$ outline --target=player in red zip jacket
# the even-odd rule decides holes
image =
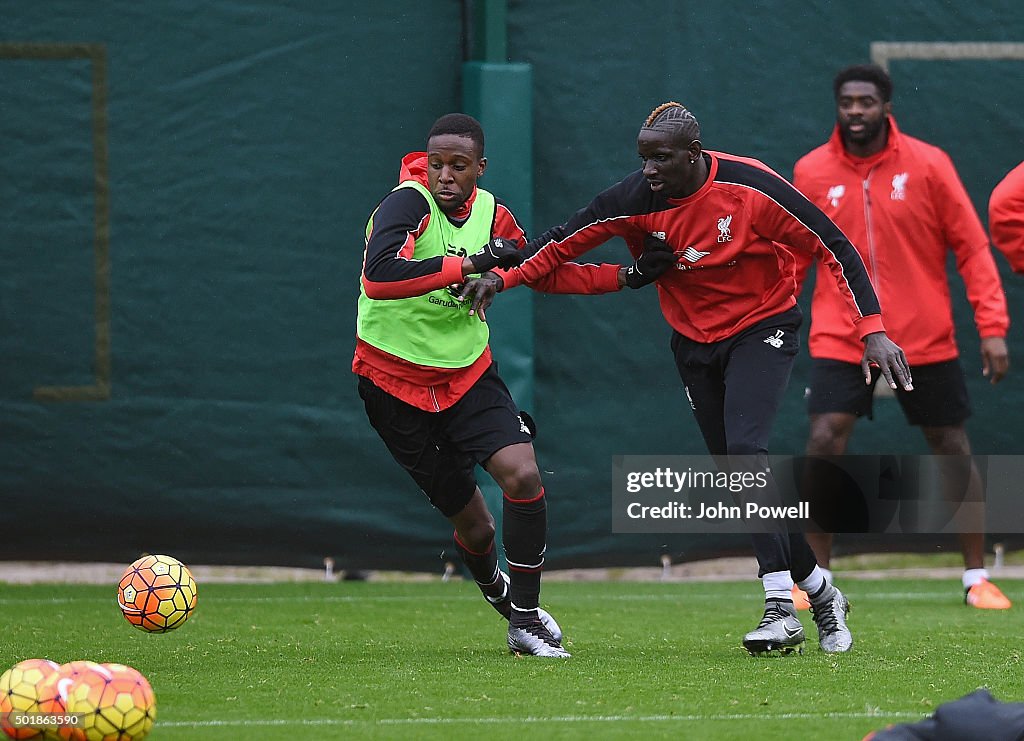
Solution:
[[[833,81],[838,120],[830,140],[801,158],[794,167],[794,184],[844,231],[861,253],[885,312],[887,329],[904,350],[914,370],[914,394],[896,388],[896,396],[909,423],[920,427],[933,454],[965,462],[972,451],[964,425],[970,410],[963,369],[958,359],[946,266],[947,252],[953,251],[972,306],[981,343],[983,373],[995,385],[1006,375],[1009,363],[1005,338],[1009,323],[1005,297],[986,233],[947,153],[899,131],[891,111],[892,82],[887,73],[876,65],[858,65],[841,70]],[[810,427],[807,454],[817,456],[842,455],[859,416],[871,416],[873,383],[866,386],[860,374],[857,333],[844,312],[843,298],[828,279],[827,268],[820,266],[812,300],[809,348],[813,360],[808,401]],[[983,563],[984,533],[960,534],[965,567],[963,582],[967,604],[980,608],[1006,609],[1011,603],[989,579]],[[970,470],[942,477],[951,490],[968,475],[967,498],[976,502],[982,483],[973,461]],[[823,568],[829,566],[832,536],[828,532],[807,535]],[[806,271],[808,256],[797,255],[799,277]]]
[[[890,384],[912,389],[910,373],[902,352],[884,333],[878,303],[858,253],[839,229],[784,179],[758,161],[703,149],[697,119],[683,106],[672,101],[654,109],[639,131],[637,146],[643,167],[598,195],[565,224],[549,230],[526,245],[527,256],[520,267],[503,273],[506,288],[536,279],[615,236],[622,237],[635,257],[654,239],[664,241],[674,251],[674,265],[655,281],[664,317],[673,329],[671,344],[677,367],[709,452],[735,468],[748,465],[750,473],[767,474],[768,491],[759,492],[766,500],[777,495],[767,462],[767,440],[797,352],[801,315],[796,302],[792,255],[784,248],[820,254],[864,344],[863,369],[875,361]],[[848,605],[843,595],[824,579],[802,532],[794,532],[779,522],[772,531],[752,534],[766,599],[762,622],[742,640],[751,654],[778,649],[789,651],[804,641],[804,631],[793,609],[790,576],[811,594],[821,648],[828,652],[848,651],[853,640],[845,621]]]

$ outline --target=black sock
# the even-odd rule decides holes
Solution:
[[[494,600],[501,598],[505,590],[504,582],[499,573],[497,554],[493,540],[488,549],[483,553],[477,553],[468,549],[460,540],[456,532],[453,537],[454,547],[476,582],[482,593],[488,598]]]
[[[514,500],[504,497],[503,512],[503,542],[509,567],[511,584],[512,622],[536,619],[539,605],[540,584],[546,546],[546,534],[547,524],[544,488],[533,500]]]

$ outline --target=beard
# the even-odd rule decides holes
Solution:
[[[883,117],[871,121],[862,119],[861,122],[864,126],[863,130],[856,132],[849,131],[849,121],[840,121],[839,125],[842,136],[847,142],[862,145],[875,140],[882,132],[886,124],[886,119]]]

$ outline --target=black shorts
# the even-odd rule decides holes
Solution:
[[[894,392],[909,424],[928,427],[959,426],[970,416],[971,411],[963,368],[958,359],[938,363],[911,366],[914,390],[908,392],[899,387]],[[860,365],[829,359],[813,359],[810,386],[808,390],[808,412],[812,415],[831,413],[846,413],[873,418],[872,404],[874,387],[881,374],[878,368],[872,367],[872,384],[865,384]]]
[[[492,364],[483,375],[455,405],[440,412],[427,412],[406,403],[382,390],[365,377],[359,376],[358,389],[370,421],[395,459],[409,474],[435,507],[447,517],[452,517],[467,505],[476,490],[475,466],[487,460],[497,451],[509,445],[533,441],[530,429],[521,417],[509,391]]]

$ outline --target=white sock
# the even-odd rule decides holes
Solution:
[[[772,599],[791,602],[793,582],[789,571],[767,572],[762,578],[763,587],[765,592],[765,600]]]
[[[822,569],[816,565],[808,576],[804,579],[798,582],[799,586],[812,598],[817,595],[822,591],[827,583]]]
[[[832,571],[828,568],[819,566],[818,567],[822,574],[825,578],[828,583],[833,584],[834,582],[833,575]]]
[[[990,579],[986,568],[980,568],[978,569],[966,569],[963,574],[962,579],[962,583],[965,590],[969,589],[981,581]]]

